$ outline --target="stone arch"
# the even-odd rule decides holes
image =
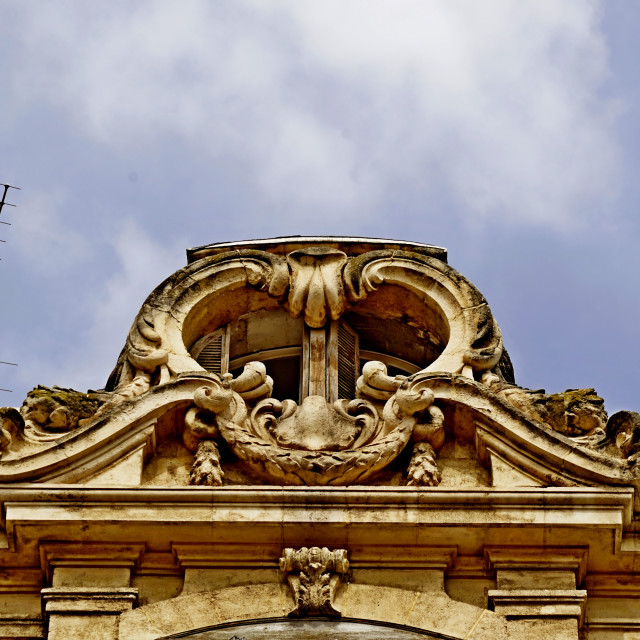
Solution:
[[[229,301],[245,291],[256,307],[284,307],[294,316],[303,316],[310,327],[320,327],[327,318],[336,319],[380,288],[391,285],[411,293],[425,305],[425,315],[433,314],[442,324],[440,333],[447,338],[443,350],[425,370],[464,374],[468,376],[495,367],[504,352],[501,333],[482,294],[463,276],[440,260],[407,251],[371,251],[352,258],[340,252],[311,247],[285,257],[259,250],[240,250],[203,258],[185,267],[163,282],[147,299],[134,322],[118,364],[106,389],[126,389],[136,380],[137,389],[165,382],[181,373],[203,369],[188,352],[188,345],[199,337],[216,300],[220,302],[219,324],[230,320],[238,305]],[[288,259],[294,254],[304,254],[306,261]],[[344,259],[335,261],[338,252]]]
[[[213,591],[190,594],[143,606],[120,615],[119,640],[159,640],[192,631],[248,621],[284,620],[294,605],[290,592],[284,584],[268,583],[224,588]],[[504,617],[488,610],[453,600],[443,591],[414,591],[391,587],[361,584],[348,584],[337,594],[336,603],[345,619],[400,625],[407,629],[432,633],[434,637],[448,638],[452,640],[493,640],[507,636],[507,623]]]

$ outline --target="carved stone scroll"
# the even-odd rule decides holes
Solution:
[[[316,615],[337,616],[342,614],[334,607],[334,599],[336,591],[344,579],[349,567],[346,549],[338,549],[331,551],[327,548],[312,547],[308,548],[304,547],[298,550],[290,548],[283,549],[283,554],[279,561],[281,570],[291,589],[296,606],[288,615],[292,617],[312,616]]]
[[[167,383],[181,373],[202,370],[201,366],[193,359],[187,351],[182,338],[183,322],[193,307],[211,295],[243,286],[265,291],[271,297],[280,300],[284,298],[289,287],[289,268],[284,258],[263,251],[246,250],[239,252],[231,252],[198,261],[177,272],[158,287],[144,303],[130,331],[124,348],[105,389],[114,392],[109,407],[130,398],[140,395],[156,385]]]
[[[446,318],[450,331],[449,341],[444,350],[425,370],[458,373],[471,377],[496,366],[503,354],[503,342],[501,333],[482,294],[462,275],[441,261],[425,256],[403,251],[373,251],[350,259],[344,269],[345,291],[350,302],[359,302],[383,284],[396,285],[429,299]]]

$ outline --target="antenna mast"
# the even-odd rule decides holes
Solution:
[[[12,185],[0,183],[0,187],[4,187],[2,194],[0,202],[0,216],[2,211],[5,206],[15,207],[17,205],[6,202],[7,193],[9,189],[21,190],[20,188]],[[0,365],[19,366],[15,363],[4,361],[0,361]],[[11,389],[0,388],[0,392],[12,392]],[[10,226],[12,223],[1,220],[0,219],[0,223],[6,225]],[[3,239],[0,239],[0,242],[4,243],[7,242]]]

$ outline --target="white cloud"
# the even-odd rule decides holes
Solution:
[[[49,278],[55,278],[77,266],[88,255],[89,244],[70,219],[63,214],[70,205],[69,199],[61,188],[46,192],[25,191],[20,203],[20,209],[13,215],[15,232],[12,236],[12,247],[15,247],[21,260],[40,275]]]
[[[100,289],[100,299],[95,299],[88,313],[88,330],[82,342],[90,347],[91,353],[84,353],[82,359],[87,370],[78,375],[78,382],[93,379],[99,374],[100,384],[104,384],[107,375],[115,365],[118,354],[123,346],[129,329],[145,299],[162,280],[185,265],[184,248],[186,244],[183,238],[175,237],[169,247],[159,243],[130,218],[122,224],[114,238],[110,242],[118,258],[117,266],[108,280]]]
[[[436,178],[471,216],[562,226],[580,220],[586,205],[605,204],[615,193],[617,153],[611,129],[615,105],[599,97],[598,91],[607,71],[606,48],[598,28],[599,4],[588,0],[544,1],[502,0],[345,0],[212,3],[196,0],[177,3],[159,0],[155,2],[92,4],[73,2],[19,6],[24,13],[21,31],[28,53],[16,67],[14,85],[24,100],[46,100],[66,109],[89,136],[121,149],[155,144],[164,134],[176,135],[218,157],[239,158],[246,164],[251,180],[267,203],[277,204],[284,213],[305,211],[343,218],[376,207],[393,177],[429,185]]]
[[[86,286],[81,297],[76,300],[77,308],[67,309],[73,315],[67,319],[77,325],[75,339],[53,358],[52,350],[56,349],[57,341],[43,345],[45,352],[20,350],[20,384],[30,387],[35,383],[73,387],[80,390],[103,387],[123,346],[129,329],[146,297],[162,280],[185,264],[184,249],[186,244],[183,238],[175,237],[170,246],[162,245],[132,220],[128,218],[118,227],[113,236],[104,239],[112,248],[116,256],[110,276],[105,282],[92,281],[92,286]],[[56,314],[66,312],[58,306]],[[50,331],[50,327],[46,326],[41,331]]]

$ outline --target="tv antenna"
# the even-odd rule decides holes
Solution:
[[[0,215],[4,206],[9,206],[14,207],[17,205],[6,202],[6,196],[9,189],[21,190],[20,188],[12,185],[6,184],[1,184],[0,182],[0,186],[5,187],[0,201]],[[11,224],[7,222],[1,221],[4,224],[9,225]]]
[[[21,190],[20,188],[9,184],[4,184],[0,183],[0,187],[4,187],[0,201],[0,214],[2,213],[2,209],[6,206],[16,207],[17,205],[6,202],[7,193],[9,189]],[[11,223],[6,221],[0,220],[0,223],[6,225],[11,226]],[[7,242],[0,238],[0,242],[5,243]]]
[[[12,185],[0,183],[0,186],[4,188],[0,202],[0,215],[4,206],[9,206],[14,207],[17,205],[6,202],[7,193],[9,189],[21,190],[20,188]],[[0,361],[0,365],[19,366],[15,363],[4,361]],[[10,389],[0,388],[0,392],[13,392]],[[0,223],[11,226],[11,223],[4,221],[0,220]],[[5,243],[5,240],[0,239],[0,243],[1,242]]]

